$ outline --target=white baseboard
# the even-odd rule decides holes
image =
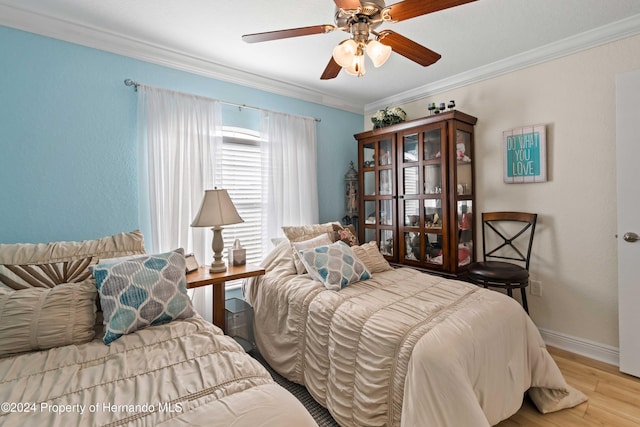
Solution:
[[[542,328],[539,328],[542,338],[547,345],[571,352],[593,359],[613,365],[619,366],[619,348],[579,338],[553,331]]]

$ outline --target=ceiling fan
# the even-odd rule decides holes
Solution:
[[[344,41],[334,48],[333,54],[321,77],[324,81],[335,78],[343,67],[349,74],[360,76],[365,73],[364,60],[364,52],[369,56],[375,67],[381,66],[388,58],[393,51],[425,67],[439,61],[441,55],[391,30],[384,30],[377,32],[376,28],[385,22],[397,22],[472,2],[477,0],[404,0],[386,7],[384,0],[333,0],[336,5],[335,25],[329,24],[242,35],[244,42],[253,43],[308,35],[328,33],[335,30],[341,30],[351,34],[351,38]]]

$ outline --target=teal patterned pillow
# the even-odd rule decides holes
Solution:
[[[372,276],[362,261],[358,259],[350,247],[341,240],[330,245],[326,245],[306,250],[300,252],[301,259],[310,275],[315,279],[323,283],[326,288],[330,290],[339,290],[357,281],[369,279]]]
[[[192,317],[195,313],[186,291],[185,262],[183,248],[171,252],[154,255],[146,255],[129,259],[98,264],[88,267],[96,280],[101,304],[104,313],[105,327],[104,343],[109,344],[124,335],[150,326],[167,323],[175,319],[182,319]]]

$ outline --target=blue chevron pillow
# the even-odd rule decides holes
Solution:
[[[183,248],[171,252],[154,255],[146,255],[119,261],[113,261],[88,267],[96,280],[100,301],[104,315],[105,328],[104,343],[109,344],[124,335],[150,326],[167,323],[173,320],[192,317],[195,313],[186,291],[185,262]]]
[[[348,245],[341,241],[338,241],[332,244],[321,246],[301,251],[300,256],[302,261],[310,275],[315,279],[323,283],[326,288],[330,290],[339,290],[357,281],[370,279],[371,275],[369,271],[361,260],[355,255],[353,251]]]

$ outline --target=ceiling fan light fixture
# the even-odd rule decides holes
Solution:
[[[384,45],[377,40],[371,38],[367,43],[366,51],[373,63],[376,68],[380,67],[387,61],[391,54],[392,50],[391,46]]]
[[[366,73],[364,57],[363,53],[360,50],[360,54],[354,57],[351,64],[347,67],[343,67],[347,73],[359,77]]]
[[[358,44],[352,39],[348,39],[343,41],[333,49],[333,57],[337,64],[346,69],[352,65],[357,54],[358,48]]]

